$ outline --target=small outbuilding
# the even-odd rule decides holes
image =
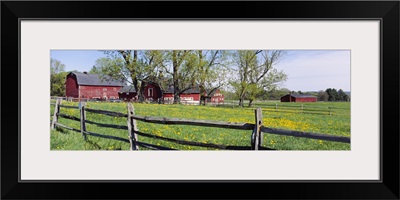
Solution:
[[[119,97],[119,99],[126,101],[133,100],[137,100],[137,93],[134,87],[132,86],[123,86],[119,91],[118,93]]]
[[[281,97],[281,102],[315,102],[317,101],[317,97],[315,96],[303,94],[289,94]]]
[[[193,104],[200,104],[200,89],[198,85],[196,85],[191,88],[186,90],[180,94],[181,103],[186,104],[184,103]],[[173,103],[174,99],[174,88],[171,84],[164,92],[163,90],[163,97],[164,103]]]

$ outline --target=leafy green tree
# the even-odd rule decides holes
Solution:
[[[318,92],[317,97],[318,101],[328,101],[329,97],[328,93],[324,91],[322,91],[322,90]]]
[[[186,91],[194,86],[196,82],[196,75],[198,67],[198,63],[197,57],[194,51],[188,50],[174,50],[170,51],[166,51],[166,58],[164,63],[163,61],[163,68],[166,73],[172,76],[172,80],[174,89],[174,104],[180,103],[180,94]]]
[[[339,89],[338,92],[339,101],[348,101],[348,95],[341,89]]]
[[[51,74],[57,74],[61,72],[64,72],[65,68],[65,64],[61,63],[62,62],[56,59],[51,58],[50,65],[50,70]]]
[[[239,98],[239,106],[243,107],[244,100],[247,98],[249,101],[249,107],[252,106],[252,103],[260,93],[264,90],[271,90],[278,87],[277,86],[281,83],[287,80],[287,75],[282,71],[274,70],[274,65],[283,57],[284,51],[253,50],[252,50],[238,50],[233,53],[233,58],[235,65],[234,69],[237,73],[237,77],[230,82],[235,91],[236,91]]]
[[[339,95],[336,89],[334,88],[327,88],[325,92],[327,93],[329,97],[328,96],[328,101],[339,101],[340,99]]]
[[[51,58],[50,67],[50,95],[53,96],[65,96],[65,79],[67,74],[68,73],[64,71],[65,69],[65,65],[61,63],[61,61]]]
[[[156,79],[157,75],[159,75],[159,70],[156,69],[161,69],[161,64],[164,60],[162,51],[149,51],[127,50],[115,50],[113,51],[103,51],[107,56],[107,60],[100,60],[99,66],[103,66],[101,69],[101,74],[117,80],[122,80],[132,84],[138,94],[140,102],[144,100],[143,91],[146,83],[150,80]]]
[[[197,72],[196,81],[200,86],[200,93],[201,97],[200,100],[200,104],[202,101],[205,106],[205,96],[208,96],[215,90],[226,84],[226,78],[227,70],[226,66],[227,56],[228,56],[227,51],[219,50],[198,50],[194,52],[197,54],[198,63],[198,67]]]
[[[107,69],[113,67],[113,65],[121,65],[122,60],[120,59],[116,59],[114,60],[110,58],[104,57],[102,58],[100,58],[95,61],[95,65],[90,69],[89,73],[92,74],[102,74],[104,69]]]

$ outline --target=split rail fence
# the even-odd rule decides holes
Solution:
[[[128,102],[127,106],[128,110],[127,114],[118,112],[86,108],[86,102],[80,102],[78,106],[70,106],[62,105],[62,99],[57,99],[55,103],[50,103],[55,106],[54,111],[53,118],[51,122],[51,129],[58,127],[81,133],[84,140],[87,140],[88,136],[98,137],[122,141],[130,144],[130,150],[139,150],[139,146],[147,149],[156,150],[179,150],[171,148],[139,141],[138,136],[156,139],[171,142],[178,144],[216,149],[231,150],[274,150],[267,147],[263,146],[263,134],[272,134],[315,139],[345,143],[350,143],[350,137],[337,136],[317,133],[313,133],[281,129],[271,128],[263,126],[262,119],[262,112],[261,108],[255,109],[255,124],[245,123],[222,122],[214,121],[184,119],[172,118],[150,117],[136,115],[132,104]],[[140,121],[148,123],[174,125],[182,125],[199,126],[219,128],[243,130],[251,130],[251,138],[249,142],[249,146],[232,146],[220,144],[205,143],[193,141],[182,140],[164,137],[142,132],[138,130],[137,121]],[[86,112],[88,112],[116,117],[122,118],[126,118],[127,122],[127,126],[101,123],[92,121],[86,119]],[[86,123],[93,124],[101,127],[127,130],[128,138],[125,138],[91,132],[86,129]],[[59,118],[63,118],[76,121],[80,123],[80,129],[76,129],[59,123]],[[60,107],[70,109],[80,109],[80,117],[71,116],[60,112]]]
[[[253,103],[252,107],[259,107],[271,112],[295,113],[307,114],[324,115],[349,116],[349,113],[346,113],[347,108],[343,108],[330,106],[313,106],[302,104],[296,103],[296,105],[291,105],[288,102],[286,106],[285,104],[287,103],[282,104],[274,103],[265,104],[255,102],[257,103]],[[232,107],[239,107],[237,102],[210,102],[212,103],[207,103],[207,105],[211,106]]]

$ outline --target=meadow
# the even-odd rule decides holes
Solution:
[[[344,102],[289,103],[259,102],[254,107],[262,107],[263,125],[267,127],[350,137],[350,102]],[[202,120],[247,123],[254,123],[254,108],[229,106],[231,105],[216,106],[174,105],[160,104],[133,103],[136,115],[145,116],[153,116],[171,118],[198,119]],[[138,129],[142,132],[165,137],[189,141],[240,146],[250,146],[251,131],[181,125],[166,125],[154,124],[137,121]],[[130,145],[120,141],[89,136],[86,142],[80,133],[59,128],[50,132],[51,141],[50,150],[128,150]],[[350,144],[278,135],[264,134],[264,141],[263,146],[279,150],[350,150]],[[138,140],[143,142],[183,150],[216,150],[211,148],[190,146],[139,136]],[[127,103],[87,102],[87,108],[106,110],[127,113]],[[87,120],[108,124],[126,125],[128,119],[96,114],[87,112]],[[87,130],[91,132],[116,136],[128,139],[128,131],[124,130],[100,127],[93,124],[86,124]],[[75,128],[80,129],[79,122],[59,117],[59,123]],[[72,116],[79,117],[79,109],[60,108],[60,113],[67,114]],[[79,102],[69,102],[63,101],[63,105],[77,106]],[[51,104],[50,115],[52,116],[55,108]],[[332,107],[330,116],[328,107]]]

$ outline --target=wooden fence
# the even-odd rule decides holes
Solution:
[[[254,124],[246,123],[221,122],[215,121],[184,119],[172,118],[150,117],[136,115],[132,103],[127,103],[127,114],[111,111],[86,108],[86,102],[80,102],[78,106],[70,106],[62,105],[62,99],[57,99],[56,103],[50,103],[55,106],[54,110],[53,119],[51,122],[51,129],[58,127],[81,133],[84,140],[87,140],[87,136],[91,136],[117,140],[124,142],[130,143],[130,150],[139,150],[139,147],[143,147],[147,149],[156,150],[178,150],[167,147],[141,142],[138,136],[171,142],[178,144],[185,145],[211,148],[215,149],[234,150],[274,150],[267,147],[263,146],[263,133],[299,137],[322,140],[346,143],[350,143],[350,138],[346,137],[315,133],[288,130],[271,128],[263,126],[262,119],[262,112],[261,108],[255,109],[255,120]],[[140,131],[137,125],[137,121],[158,124],[180,125],[199,126],[243,130],[251,130],[251,138],[249,142],[249,146],[232,146],[220,144],[205,143],[193,141],[182,140],[169,138],[146,133]],[[89,120],[86,119],[86,112],[88,112],[116,117],[122,118],[126,118],[127,122],[127,126],[100,123]],[[91,132],[86,130],[86,123],[94,124],[100,127],[120,129],[127,130],[128,138],[124,138],[96,133]],[[58,119],[59,117],[80,122],[80,129],[75,129],[59,123]],[[64,114],[59,112],[61,107],[69,109],[80,109],[80,118]]]
[[[257,107],[262,108],[269,111],[274,112],[296,113],[307,114],[328,115],[342,115],[349,116],[349,114],[340,114],[341,109],[342,110],[346,110],[346,108],[335,107],[331,106],[313,106],[296,103],[295,105],[290,105],[290,102],[286,105],[284,105],[276,103],[264,104],[266,103],[258,103],[256,102],[252,104],[252,108]],[[239,103],[235,101],[232,101],[228,102],[208,102],[207,105],[211,106],[232,107],[239,107]]]

